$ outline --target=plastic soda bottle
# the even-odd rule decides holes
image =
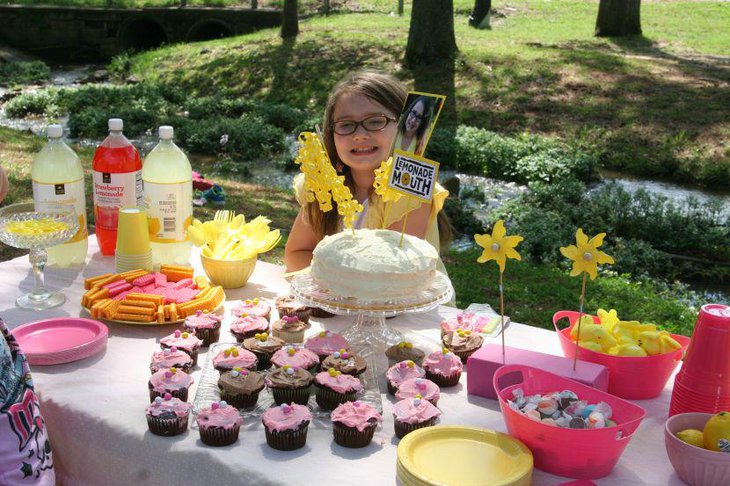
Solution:
[[[187,234],[187,227],[192,223],[192,169],[188,158],[173,142],[173,126],[159,126],[160,141],[146,157],[142,173],[144,184],[144,205],[147,209],[153,265],[166,264],[186,265],[189,261],[192,244]]]
[[[63,130],[60,125],[48,125],[47,130],[48,142],[36,156],[33,162],[31,172],[34,204],[36,211],[48,211],[53,209],[54,205],[73,205],[79,220],[79,229],[72,239],[65,243],[48,249],[48,265],[55,265],[61,267],[67,267],[73,265],[84,265],[88,247],[88,235],[86,213],[86,205],[84,179],[84,172],[78,156],[62,139]]]
[[[108,120],[109,135],[96,150],[93,161],[93,187],[95,223],[98,242],[103,255],[113,255],[116,247],[118,218],[119,207],[132,206],[139,206],[143,203],[142,170],[142,161],[137,150],[122,133],[123,121],[117,118],[113,118]]]

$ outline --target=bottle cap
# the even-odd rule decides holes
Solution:
[[[169,140],[173,138],[174,130],[172,126],[160,126],[158,131],[159,135],[159,138],[165,140]]]
[[[52,124],[47,127],[47,136],[50,138],[61,138],[63,133],[63,129],[61,125],[56,124]]]
[[[121,131],[123,128],[123,120],[119,118],[112,118],[108,120],[108,127],[110,131]]]

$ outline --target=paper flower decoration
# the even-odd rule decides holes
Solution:
[[[355,213],[362,212],[363,208],[353,197],[351,191],[345,184],[345,176],[338,176],[330,161],[319,135],[312,132],[302,132],[299,137],[300,145],[298,155],[294,163],[300,164],[300,169],[305,175],[304,185],[306,198],[309,203],[317,200],[321,211],[326,212],[333,209],[333,198],[338,207],[338,212],[343,218],[344,227],[352,228],[355,220]]]
[[[588,274],[593,281],[597,276],[597,268],[598,264],[614,264],[613,258],[598,249],[603,243],[603,240],[606,235],[605,233],[600,233],[589,240],[588,236],[584,234],[580,227],[576,233],[576,245],[572,245],[560,248],[561,253],[566,257],[574,261],[570,276],[577,276],[584,272]]]
[[[375,180],[373,184],[376,194],[380,195],[384,202],[397,202],[403,195],[399,192],[389,187],[387,182],[389,177],[393,162],[392,157],[385,161],[384,161],[379,168],[375,170]]]
[[[491,235],[487,234],[480,235],[478,234],[474,235],[475,240],[478,245],[484,249],[481,256],[476,261],[482,264],[493,259],[498,264],[501,273],[504,272],[507,258],[521,260],[521,257],[515,248],[524,238],[521,236],[506,236],[506,231],[503,220],[498,220],[495,224]]]

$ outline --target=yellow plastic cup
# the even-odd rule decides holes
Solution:
[[[117,236],[116,253],[124,255],[141,255],[151,251],[146,210],[140,207],[124,207],[119,209]]]

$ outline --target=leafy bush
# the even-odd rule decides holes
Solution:
[[[241,158],[250,160],[269,156],[283,148],[283,141],[284,135],[281,129],[268,124],[258,116],[244,115],[239,118],[220,118],[191,121],[181,126],[178,133],[180,139],[190,151],[200,153],[219,153],[235,155]]]
[[[456,165],[457,169],[470,173],[499,178],[503,175],[506,167],[526,154],[522,152],[523,148],[517,140],[504,137],[484,129],[460,125],[456,131],[455,146]]]
[[[584,153],[554,148],[546,149],[521,158],[504,169],[505,174],[508,179],[525,184],[535,181],[550,182],[574,177],[586,181],[592,172],[593,162],[591,157]]]
[[[17,96],[8,101],[5,105],[5,111],[8,116],[16,118],[21,118],[30,115],[42,115],[57,111],[58,91],[54,89],[45,89],[34,92],[23,93]]]
[[[0,62],[0,86],[9,86],[23,84],[33,84],[47,81],[50,77],[50,69],[46,64],[41,61],[32,61],[28,62],[22,61],[20,62]]]

